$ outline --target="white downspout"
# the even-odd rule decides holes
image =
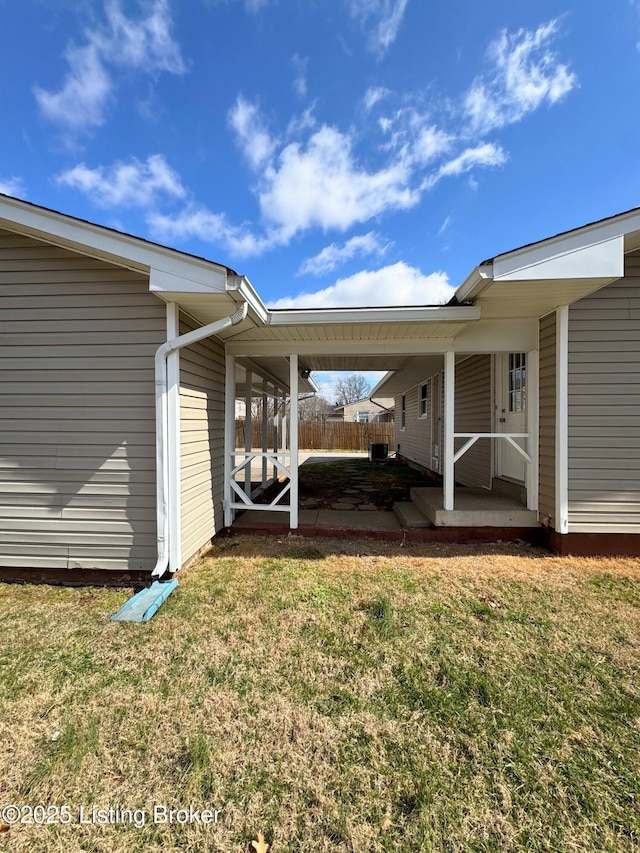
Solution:
[[[168,382],[167,373],[167,358],[169,354],[189,345],[216,334],[231,326],[236,325],[246,318],[249,303],[244,302],[234,314],[163,343],[155,353],[156,420],[156,468],[157,540],[157,561],[152,573],[153,578],[161,577],[166,571],[169,563],[168,522],[170,508],[169,479],[167,460],[168,428],[167,395]]]

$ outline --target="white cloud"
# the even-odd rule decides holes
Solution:
[[[322,275],[333,270],[339,265],[358,256],[375,254],[379,256],[384,255],[392,243],[383,243],[378,235],[374,231],[363,235],[355,236],[342,244],[332,243],[315,256],[305,260],[299,269],[298,274]]]
[[[456,176],[475,168],[499,165],[507,159],[503,151],[497,144],[486,143],[460,151],[462,139],[436,126],[429,117],[412,110],[404,110],[394,116],[394,131],[386,148],[385,161],[372,168],[362,164],[355,152],[356,134],[325,125],[318,127],[307,110],[303,121],[289,124],[287,135],[299,136],[297,140],[284,142],[271,136],[257,106],[240,95],[228,117],[241,149],[257,176],[255,191],[261,211],[262,234],[258,235],[251,226],[233,227],[226,223],[221,230],[218,214],[199,208],[190,207],[177,217],[154,218],[155,225],[176,236],[205,238],[205,234],[214,234],[217,243],[222,235],[233,252],[244,254],[257,254],[276,246],[287,245],[296,235],[313,228],[342,231],[392,211],[407,210],[418,204],[423,194],[445,176]]]
[[[288,240],[298,232],[314,227],[343,230],[386,211],[411,208],[419,201],[419,193],[410,187],[411,170],[401,157],[377,170],[369,171],[359,165],[353,154],[351,137],[332,127],[324,126],[312,134],[305,147],[297,143],[291,143],[281,151],[276,164],[269,166],[264,174],[259,196],[260,207],[264,218]]]
[[[49,91],[39,87],[34,87],[34,93],[41,110],[47,118],[74,131],[80,131],[105,123],[107,107],[114,97],[115,86],[108,66],[118,66],[136,69],[149,75],[162,71],[181,75],[186,70],[179,47],[171,35],[171,19],[168,0],[154,0],[146,17],[134,21],[123,13],[119,0],[112,0],[106,4],[107,24],[86,32],[86,43],[82,46],[71,46],[64,52],[69,68],[63,87],[57,91]]]
[[[457,156],[447,162],[438,170],[437,177],[448,176],[457,176],[467,172],[476,167],[493,167],[504,164],[507,158],[503,148],[493,143],[486,143],[481,145],[467,149]]]
[[[36,99],[43,113],[48,119],[67,126],[73,130],[81,130],[86,128],[99,126],[104,123],[106,107],[112,95],[113,85],[111,79],[102,62],[95,44],[80,48],[69,48],[65,54],[70,69],[62,89],[57,92],[49,92],[38,87],[34,89]]]
[[[538,108],[545,102],[552,105],[563,99],[577,84],[577,77],[556,56],[549,46],[558,30],[558,19],[539,26],[535,31],[519,30],[511,35],[505,29],[490,46],[488,55],[493,65],[492,76],[487,80],[483,77],[476,78],[465,98],[464,109],[474,132],[485,133],[493,129],[517,122],[530,112]]]
[[[396,39],[408,4],[408,0],[348,0],[352,16],[366,26],[372,21],[372,27],[369,34],[369,48],[381,59]]]
[[[26,190],[21,178],[15,176],[7,179],[0,179],[0,193],[10,196],[21,198],[26,198]]]
[[[301,98],[307,97],[307,73],[308,59],[300,57],[298,54],[293,54],[292,61],[295,73],[293,84],[293,88],[296,94]]]
[[[159,195],[165,195],[175,198],[184,198],[186,193],[177,174],[168,164],[162,155],[152,155],[143,163],[134,158],[126,162],[117,161],[108,168],[100,166],[92,170],[83,163],[55,177],[58,184],[79,190],[89,196],[93,202],[104,207],[127,206],[147,207],[153,204]]]
[[[340,279],[332,286],[310,293],[303,293],[293,297],[285,297],[270,304],[270,308],[305,308],[408,305],[443,304],[451,298],[455,289],[449,282],[447,274],[443,272],[437,272],[425,275],[418,269],[403,262],[398,263],[376,270],[364,270],[344,279]]]
[[[443,222],[438,231],[438,235],[443,235],[449,228],[453,221],[452,217],[448,215]]]
[[[546,44],[556,31],[556,21],[529,32],[503,33],[491,49],[496,72],[489,82],[477,78],[471,90],[493,97],[491,113],[483,118],[469,112],[469,93],[465,96],[463,113],[467,122],[464,128],[453,124],[461,115],[448,104],[440,124],[432,114],[406,104],[385,117],[383,144],[370,144],[366,160],[357,148],[360,139],[356,127],[345,131],[336,126],[318,125],[310,107],[299,117],[291,119],[279,138],[271,132],[256,103],[239,94],[228,118],[240,148],[255,173],[253,188],[260,208],[260,223],[230,224],[223,214],[214,212],[190,199],[184,210],[173,217],[155,214],[148,220],[154,229],[181,239],[192,237],[219,244],[238,256],[257,255],[272,248],[289,244],[297,235],[314,228],[342,232],[391,212],[412,209],[440,180],[467,175],[470,188],[479,187],[472,171],[499,167],[507,162],[507,154],[499,142],[483,140],[480,124],[492,128],[519,120],[524,114],[546,102],[555,103],[567,92],[567,79],[573,86],[574,78],[549,52]],[[353,242],[331,244],[323,253],[306,261],[300,272],[323,274],[363,250],[356,237]],[[372,105],[391,94],[370,88],[362,103]],[[353,0],[372,10],[384,6],[364,0]]]
[[[120,0],[111,0],[106,7],[106,11],[109,27],[105,30],[97,32],[90,37],[100,49],[104,58],[115,64],[141,69],[149,73],[161,71],[177,74],[185,73],[186,68],[182,58],[180,48],[171,35],[172,23],[168,0],[155,0],[147,17],[137,21],[127,18],[121,9]]]
[[[454,137],[435,126],[430,126],[420,129],[411,147],[412,156],[416,163],[420,165],[425,165],[436,159],[441,155],[449,151],[455,141]]]
[[[236,256],[246,257],[260,254],[275,245],[276,239],[272,236],[255,236],[248,227],[238,227],[229,223],[225,215],[207,210],[206,208],[189,205],[177,215],[164,215],[152,212],[147,219],[149,225],[156,234],[167,239],[187,239],[196,238],[208,243],[219,245]]]
[[[271,138],[265,127],[256,105],[239,96],[229,114],[229,121],[236,134],[240,146],[252,167],[257,169],[270,159],[274,151],[276,143]]]
[[[257,14],[261,9],[269,5],[269,0],[245,0],[245,7],[246,11],[253,14]]]
[[[371,110],[375,105],[377,103],[390,94],[390,90],[383,87],[370,87],[365,93],[363,100],[364,106],[366,110]]]

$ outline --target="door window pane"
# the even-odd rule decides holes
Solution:
[[[526,353],[509,353],[508,378],[509,412],[514,413],[526,412]]]

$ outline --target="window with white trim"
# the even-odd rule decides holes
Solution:
[[[419,417],[426,417],[428,414],[428,387],[427,383],[420,385],[419,406]]]
[[[400,423],[400,429],[405,431],[406,421],[406,395],[402,395],[401,400]]]

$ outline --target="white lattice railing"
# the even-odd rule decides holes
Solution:
[[[291,484],[290,477],[290,469],[286,465],[287,459],[290,463],[291,453],[288,451],[246,451],[236,450],[231,453],[231,460],[230,485],[232,492],[236,494],[241,501],[230,502],[231,509],[251,509],[290,512],[290,504],[279,504],[280,500],[290,491]],[[275,470],[283,474],[288,479],[282,489],[269,504],[262,503],[258,504],[253,502],[252,497],[236,480],[236,476],[245,470],[248,464],[250,466],[254,459],[266,460],[267,465],[272,464]],[[236,464],[237,457],[242,457],[242,461]]]

